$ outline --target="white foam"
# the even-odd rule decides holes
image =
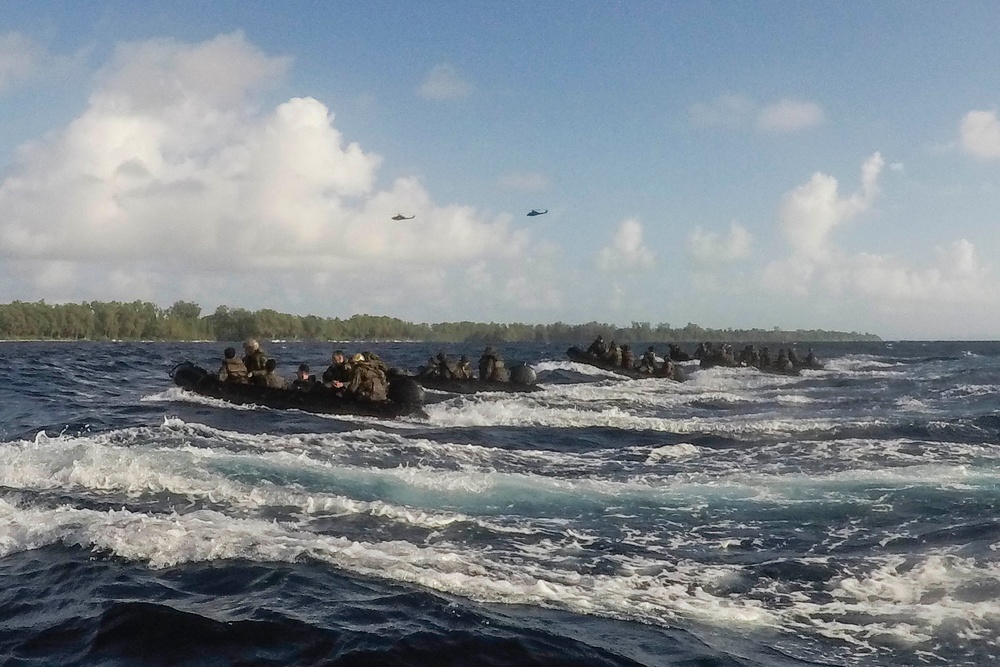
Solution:
[[[603,377],[615,377],[625,380],[626,376],[606,370],[597,367],[589,364],[567,361],[543,361],[533,366],[533,369],[539,372],[561,370],[571,371],[578,374]]]
[[[164,391],[155,394],[144,396],[140,398],[140,402],[184,402],[205,405],[217,408],[240,410],[250,410],[261,409],[260,407],[250,404],[241,405],[191,392],[178,387],[171,387]]]
[[[668,445],[652,449],[649,454],[646,460],[646,464],[650,465],[654,464],[662,459],[679,459],[697,456],[700,452],[699,448],[689,443],[680,443],[672,445]]]

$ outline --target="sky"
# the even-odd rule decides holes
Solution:
[[[208,313],[220,305],[343,318],[360,312],[431,323],[443,321],[664,323],[674,327],[820,329],[873,333],[888,339],[1000,339],[1000,3],[646,1],[282,2],[53,2],[0,2],[0,301],[195,301]]]

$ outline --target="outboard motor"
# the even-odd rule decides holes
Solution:
[[[424,388],[411,377],[405,376],[397,376],[390,378],[387,393],[387,398],[396,403],[402,405],[423,405],[425,401],[425,393]]]
[[[531,385],[536,383],[537,379],[537,375],[534,369],[530,366],[526,364],[521,364],[510,369],[510,382],[523,385]]]

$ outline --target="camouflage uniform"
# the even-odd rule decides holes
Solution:
[[[234,357],[235,358],[226,359],[219,371],[218,376],[220,380],[226,382],[247,383],[249,379],[249,374],[243,361]]]
[[[243,358],[243,362],[248,372],[252,373],[264,371],[267,358],[263,351],[258,348],[247,353]]]
[[[378,367],[362,360],[353,364],[350,380],[345,388],[345,393],[357,400],[376,402],[387,400],[388,383],[385,375]]]

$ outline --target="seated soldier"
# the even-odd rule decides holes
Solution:
[[[275,359],[266,359],[264,371],[256,373],[252,378],[253,383],[272,388],[278,388],[282,389],[286,388],[286,380],[275,372],[277,365]]]
[[[365,351],[362,353],[365,358],[366,362],[370,364],[387,375],[389,369],[388,365],[373,351]]]
[[[598,335],[588,348],[587,353],[597,357],[603,358],[607,354],[608,348],[602,336]]]
[[[225,349],[224,354],[224,361],[218,373],[218,378],[222,381],[226,382],[245,383],[249,382],[249,374],[245,365],[241,359],[236,358],[236,352],[235,348],[230,347]]]
[[[264,371],[267,358],[256,339],[248,339],[244,345],[245,354],[243,358],[243,362],[248,372],[251,376],[256,373]]]
[[[439,369],[437,359],[432,356],[429,359],[426,365],[419,367],[417,374],[420,377],[430,378],[439,376]]]
[[[638,370],[642,373],[647,373],[652,374],[656,369],[656,360],[654,347],[650,346],[640,359]]]
[[[319,384],[316,377],[310,373],[310,367],[304,363],[299,365],[296,376],[291,385],[292,389],[309,391],[315,389]]]
[[[331,388],[338,389],[343,388],[350,379],[351,375],[351,368],[346,359],[343,350],[335,350],[332,355],[332,363],[324,372],[322,378],[324,385]]]
[[[607,355],[605,359],[616,367],[621,366],[623,353],[621,347],[615,341],[611,341],[609,346]]]
[[[456,375],[456,370],[455,365],[449,357],[442,351],[438,353],[435,359],[437,367],[437,376],[446,379],[455,379]]]
[[[661,377],[674,379],[676,374],[676,367],[672,360],[666,355],[662,364],[657,371],[657,375]]]
[[[783,348],[779,350],[778,357],[774,364],[774,367],[781,372],[787,372],[793,370],[793,367],[786,350]]]
[[[345,395],[356,400],[371,402],[379,402],[387,400],[388,383],[385,375],[378,367],[368,363],[362,354],[355,354],[351,360],[351,373],[350,378],[344,390]]]
[[[494,367],[498,358],[494,350],[491,346],[487,346],[484,350],[479,362],[479,379],[484,381],[489,380],[493,373]]]
[[[509,372],[505,367],[503,360],[495,350],[489,346],[484,349],[484,353],[479,362],[479,379],[488,381],[499,382],[505,382],[509,381]]]
[[[461,355],[460,359],[455,368],[455,379],[472,379],[473,376],[471,370],[471,359],[466,355]]]
[[[635,361],[634,354],[631,350],[629,345],[622,345],[622,350],[621,367],[625,369],[632,369]]]

